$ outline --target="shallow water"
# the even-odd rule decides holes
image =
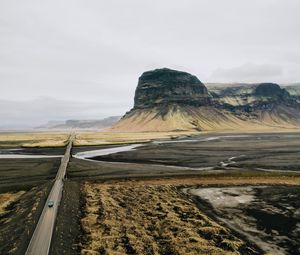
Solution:
[[[202,142],[218,140],[224,138],[240,138],[249,137],[249,135],[228,135],[224,136],[216,136],[204,138],[194,139],[185,139],[173,140],[157,141],[152,142],[155,144],[177,143],[185,143]]]
[[[16,151],[21,151],[24,149],[20,148],[13,148],[11,149],[0,149],[0,154],[3,153],[4,154],[8,152],[10,152],[13,151],[11,152]]]
[[[21,154],[14,154],[10,153],[12,154],[0,154],[0,159],[21,159],[30,158],[28,159],[33,158],[60,158],[63,156],[59,155],[37,155]]]
[[[93,158],[98,156],[102,156],[116,153],[120,152],[129,151],[134,149],[139,146],[141,146],[141,144],[134,144],[136,145],[132,145],[116,147],[112,148],[95,150],[80,152],[73,155],[72,156],[76,158],[83,159],[88,159]]]

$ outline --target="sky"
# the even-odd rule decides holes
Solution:
[[[300,81],[300,0],[133,0],[35,0],[0,0],[0,127],[25,127],[35,126],[51,120],[80,119],[98,119],[109,116],[122,115],[132,107],[134,92],[140,75],[145,71],[165,67],[189,72],[195,75],[203,82],[261,82],[292,83]]]

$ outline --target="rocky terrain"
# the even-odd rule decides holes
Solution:
[[[214,98],[218,98],[221,103],[227,103],[231,105],[248,105],[254,102],[262,102],[271,101],[283,104],[289,103],[295,106],[298,103],[300,103],[300,84],[287,85],[283,85],[279,86],[278,84],[272,83],[248,84],[237,83],[235,84],[221,84],[209,83],[207,85],[208,89]]]
[[[215,84],[209,84],[208,88],[195,76],[188,73],[164,68],[143,73],[139,80],[138,85],[136,89],[133,109],[126,113],[118,123],[114,125],[112,129],[116,131],[163,131],[186,130],[211,131],[242,130],[300,129],[300,105],[297,84],[290,87],[291,95],[286,88],[282,88],[277,84],[272,83],[250,84],[233,84],[222,86]]]
[[[277,186],[273,187],[269,186],[245,186],[243,187],[221,187],[190,189],[191,193],[199,197],[202,208],[206,206],[217,217],[245,236],[264,250],[265,254],[299,254],[300,250],[299,236],[300,232],[299,219],[299,203],[300,187]],[[207,205],[204,201],[208,201]]]
[[[134,101],[134,109],[141,109],[155,107],[159,107],[163,108],[171,104],[199,106],[211,105],[211,98],[205,85],[201,83],[197,77],[185,72],[176,71],[170,69],[164,68],[146,72],[139,78],[138,85],[136,89]]]

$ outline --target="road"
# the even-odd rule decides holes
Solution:
[[[69,139],[69,143],[67,147],[64,155],[61,160],[61,164],[59,168],[52,188],[50,192],[45,205],[34,232],[26,252],[26,255],[48,255],[51,243],[52,236],[55,224],[57,214],[60,201],[62,196],[63,186],[63,180],[65,176],[68,163],[70,158],[72,146],[75,135],[73,133]],[[55,202],[52,208],[48,207],[48,203],[51,200]]]

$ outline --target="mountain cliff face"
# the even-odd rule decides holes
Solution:
[[[281,88],[278,84],[270,83],[261,83],[259,84],[208,84],[209,91],[219,102],[223,104],[227,104],[235,106],[243,106],[241,105],[249,106],[267,104],[280,104],[289,105],[297,108],[297,104],[299,107],[300,101],[300,84],[297,86],[289,86]]]
[[[209,131],[216,130],[220,131],[229,130],[258,130],[282,128],[290,128],[295,129],[300,128],[300,104],[294,96],[290,95],[288,91],[277,84],[271,83],[252,84],[250,85],[216,86],[216,84],[208,89],[197,77],[185,72],[163,68],[143,73],[139,80],[138,85],[136,89],[133,109],[126,113],[118,123],[113,126],[113,130],[122,131],[159,131],[192,130]]]
[[[201,83],[197,77],[185,72],[176,71],[170,69],[165,68],[143,73],[139,80],[138,85],[136,89],[134,101],[134,109],[141,109],[162,106],[167,106],[171,104],[188,105],[198,106],[209,105],[211,98],[206,87]]]

